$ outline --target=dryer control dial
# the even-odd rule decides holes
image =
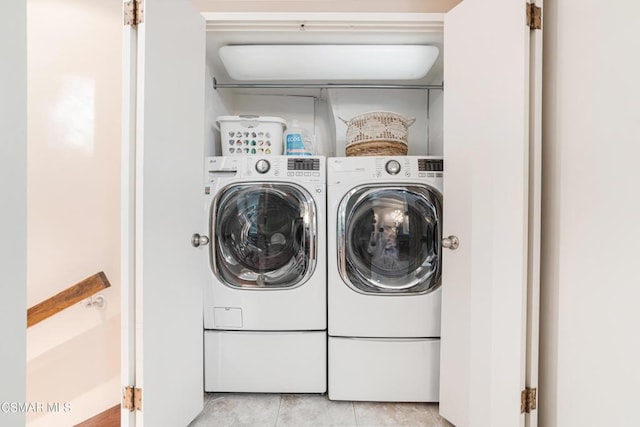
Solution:
[[[268,160],[262,159],[261,159],[256,162],[255,167],[255,168],[258,173],[263,174],[269,171],[271,166]]]
[[[399,162],[395,160],[391,160],[386,163],[385,168],[385,169],[389,174],[394,175],[398,174],[401,170],[401,166]]]

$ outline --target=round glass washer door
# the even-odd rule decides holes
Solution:
[[[339,244],[338,253],[341,276],[348,286],[359,293],[393,295],[422,294],[435,290],[441,284],[441,236],[442,196],[437,190],[429,186],[414,185],[392,186],[365,186],[356,188],[347,194],[340,203],[338,215],[338,232]]]
[[[313,200],[306,190],[296,185],[267,183],[248,183],[227,186],[213,202],[210,217],[211,234],[215,236],[215,243],[209,247],[212,268],[217,277],[226,285],[235,288],[262,289],[275,289],[292,288],[303,284],[314,271],[316,259],[316,208]]]

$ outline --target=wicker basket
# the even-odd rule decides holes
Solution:
[[[348,121],[340,118],[347,126],[346,143],[346,156],[367,156],[390,155],[406,155],[408,150],[408,128],[415,122],[415,118],[407,118],[402,115],[391,112],[369,112],[357,116]]]

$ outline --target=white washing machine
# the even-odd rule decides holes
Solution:
[[[329,158],[327,163],[328,221],[328,395],[331,400],[428,402],[439,401],[439,385],[441,288],[442,181],[443,161],[438,157],[403,156],[399,157],[363,157]]]
[[[211,275],[204,292],[205,364],[205,391],[214,392],[322,393],[326,391],[326,201],[326,173],[324,157],[299,157],[275,156],[253,157],[210,157],[206,159],[205,209],[210,239],[208,255]]]

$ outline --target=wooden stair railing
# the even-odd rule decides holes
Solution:
[[[100,272],[83,280],[38,304],[35,305],[27,310],[27,327],[30,327],[48,318],[73,305],[93,295],[98,292],[111,286],[104,272]]]

